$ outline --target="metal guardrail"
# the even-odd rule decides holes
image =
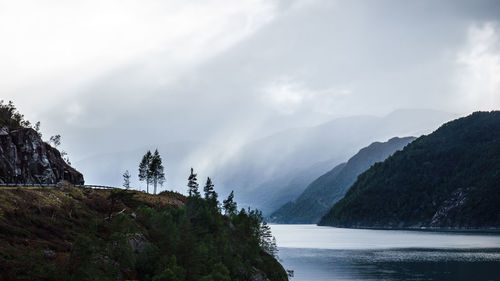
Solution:
[[[58,185],[56,184],[31,184],[13,183],[3,183],[5,184],[0,184],[0,188],[3,187],[16,187],[20,188],[25,187],[58,187]],[[83,188],[102,189],[116,189],[117,187],[98,185],[73,185],[76,187]]]
[[[102,189],[115,189],[119,187],[116,187],[110,186],[96,185],[75,185],[76,187],[85,188]]]
[[[57,185],[55,184],[30,184],[12,183],[8,183],[4,184],[0,184],[0,187],[54,187]]]

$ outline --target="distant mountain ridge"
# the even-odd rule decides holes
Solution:
[[[297,223],[302,224],[317,223],[328,211],[333,205],[344,196],[348,189],[355,181],[358,175],[366,170],[375,163],[384,160],[396,151],[401,149],[416,138],[411,137],[400,138],[396,137],[384,142],[375,142],[362,149],[345,163],[340,164],[331,170],[310,183],[304,191],[296,200],[287,203],[274,212],[269,218],[270,221],[276,223]]]
[[[366,145],[375,141],[386,140],[394,136],[419,135],[435,130],[439,125],[454,118],[456,114],[431,110],[404,110],[395,111],[385,116],[356,116],[337,118],[319,125],[307,127],[297,127],[263,137],[256,136],[242,147],[225,155],[227,149],[220,143],[203,142],[206,140],[188,141],[180,141],[156,140],[155,146],[144,146],[124,151],[112,151],[73,161],[76,168],[85,174],[86,182],[115,186],[121,185],[123,172],[128,169],[132,175],[131,186],[135,188],[146,187],[138,181],[136,174],[138,163],[146,150],[158,148],[166,163],[166,183],[164,188],[185,192],[186,180],[189,174],[189,168],[193,167],[202,177],[211,176],[223,197],[228,195],[231,190],[235,190],[235,197],[241,206],[251,206],[260,210],[267,216],[285,203],[298,197],[312,181],[340,163],[344,162]]]
[[[414,135],[419,136],[437,129],[439,125],[455,118],[455,114],[431,110],[397,110],[385,116],[354,116],[336,119],[317,126],[296,128],[288,130],[265,137],[247,144],[236,153],[225,163],[216,167],[211,175],[217,180],[219,186],[226,191],[235,190],[236,198],[244,205],[248,205],[261,210],[267,216],[282,205],[301,194],[310,182],[338,164],[344,162],[367,144],[379,140],[386,140],[394,136]],[[295,180],[293,181],[306,183],[298,187],[290,183],[292,179],[302,173],[308,176],[307,180]],[[313,165],[320,165],[327,162],[328,166],[320,167],[317,172],[311,171],[307,172]]]
[[[465,117],[447,123],[431,134],[419,138],[381,163],[376,164],[359,176],[357,180],[342,199],[334,205],[327,215],[322,218],[319,225],[325,225],[343,227],[377,227],[384,228],[429,227],[466,228],[500,228],[500,110],[490,112],[477,112]]]
[[[259,207],[259,210],[263,211],[266,215],[276,210],[278,204],[283,204],[286,202],[296,199],[312,181],[329,170],[338,161],[331,160],[329,161],[324,161],[313,164],[312,166],[301,170],[293,171],[286,175],[278,178],[273,179],[258,186],[257,189],[264,190],[266,191],[266,196],[262,197],[258,203]],[[282,187],[286,187],[286,192],[284,192]],[[282,188],[276,188],[281,186]]]

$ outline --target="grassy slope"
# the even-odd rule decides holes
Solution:
[[[121,276],[126,279],[138,279],[140,274],[133,268],[124,269],[122,265],[127,261],[121,261],[120,255],[113,257],[118,239],[114,240],[119,233],[117,229],[129,228],[125,237],[143,239],[152,244],[156,244],[155,248],[161,249],[156,234],[163,238],[168,237],[170,233],[155,233],[151,232],[155,226],[154,222],[147,225],[134,217],[139,208],[149,207],[158,212],[156,217],[164,216],[161,210],[171,208],[178,209],[181,214],[187,198],[177,193],[164,192],[159,195],[154,195],[133,191],[126,192],[134,198],[119,200],[109,200],[110,190],[83,189],[70,186],[62,188],[0,188],[0,273],[0,280],[75,280],[81,277],[75,277],[83,263],[92,263],[98,266],[90,267],[95,273],[87,273],[95,279],[83,278],[87,280],[108,280],[106,276]],[[262,261],[259,268],[269,276],[276,272],[274,280],[286,280],[286,275],[280,264],[273,257],[261,252]],[[110,255],[94,255],[87,261],[78,260],[71,256],[76,252],[85,252],[86,248],[110,250]],[[79,245],[84,249],[77,250],[80,236],[91,232],[94,238]],[[139,263],[141,256],[136,254],[135,260]],[[198,243],[195,239],[192,243]]]
[[[110,194],[110,190],[79,189],[75,187],[67,186],[61,189],[25,187],[26,188],[0,188],[0,270],[4,279],[30,279],[29,276],[36,276],[43,271],[44,264],[50,267],[67,266],[72,245],[78,235],[86,231],[91,221],[105,221],[111,213],[123,210],[127,213],[133,212],[134,207],[118,202],[111,206],[111,201],[106,199]],[[162,208],[168,205],[177,207],[181,207],[184,203],[185,199],[182,195],[174,193],[165,193],[160,196],[131,191],[138,202],[149,206]],[[56,256],[47,260],[44,255],[45,250],[49,256],[52,250]]]

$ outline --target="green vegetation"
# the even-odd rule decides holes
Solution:
[[[434,227],[479,228],[500,227],[500,111],[478,112],[445,124],[433,133],[419,138],[383,162],[376,164],[359,176],[357,180],[344,197],[320,220],[320,225],[327,225],[349,227],[416,227],[427,226]]]
[[[284,205],[272,214],[269,219],[273,222],[280,223],[317,223],[330,209],[335,203],[343,197],[349,188],[355,181],[358,175],[365,171],[375,163],[384,160],[396,151],[401,149],[416,138],[410,137],[400,138],[396,137],[384,142],[375,142],[362,149],[345,163],[340,164],[328,172],[313,181],[297,199]]]
[[[41,138],[42,134],[40,130],[41,123],[39,121],[33,124],[28,120],[24,119],[24,115],[19,112],[11,100],[8,103],[4,104],[4,100],[0,100],[0,129],[6,128],[9,130],[15,130],[28,128],[32,129],[36,131]],[[59,138],[60,141],[60,135]]]
[[[188,180],[188,184],[187,185],[189,189],[188,190],[189,197],[193,197],[197,198],[201,197],[201,195],[199,191],[199,186],[197,182],[197,175],[198,174],[194,173],[193,168],[191,168],[190,173]]]
[[[24,119],[24,115],[19,112],[11,100],[5,104],[3,100],[0,100],[0,128],[5,126],[10,130],[15,130],[25,128],[32,128],[31,122]],[[35,123],[35,128],[38,128],[37,133],[39,130],[40,122]]]
[[[263,231],[262,216],[259,211],[245,210],[231,213],[226,216],[222,215],[215,192],[208,187],[207,199],[199,197],[185,197],[177,193],[165,192],[155,195],[129,190],[104,190],[82,189],[70,186],[59,189],[54,188],[34,189],[0,189],[0,269],[2,280],[177,280],[250,280],[253,275],[262,274],[270,280],[287,280],[287,274],[273,256],[274,252],[265,252],[273,249],[272,240],[268,232]]]
[[[157,149],[156,149],[153,155],[149,150],[148,150],[142,159],[139,165],[139,172],[138,176],[140,181],[146,181],[147,188],[145,192],[149,193],[149,184],[152,183],[154,187],[153,194],[157,193],[157,184],[163,185],[165,178],[164,167],[162,163],[162,159]]]
[[[126,170],[122,176],[123,176],[123,187],[128,190],[129,188],[130,190],[130,180],[131,176],[128,170]]]
[[[152,177],[151,176],[151,172],[150,168],[152,157],[152,153],[148,150],[146,154],[143,157],[139,165],[139,169],[138,176],[140,181],[146,181],[147,188],[145,192],[149,193],[149,185],[151,182]]]

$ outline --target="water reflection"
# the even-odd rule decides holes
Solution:
[[[273,232],[277,239],[280,250],[279,255],[285,268],[295,270],[295,276],[292,280],[399,280],[500,280],[500,235],[492,234],[449,233],[406,231],[358,230],[319,227],[311,225],[272,225]]]

